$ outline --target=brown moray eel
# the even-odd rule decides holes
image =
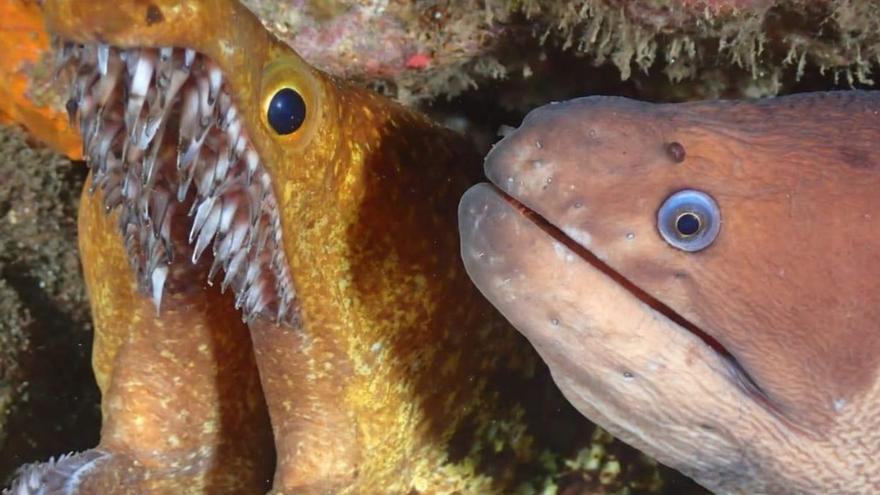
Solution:
[[[92,173],[79,218],[82,258],[96,329],[93,363],[102,398],[103,423],[100,443],[95,449],[25,469],[10,493],[261,493],[271,488],[274,493],[486,493],[504,489],[511,476],[479,472],[468,457],[452,455],[452,440],[465,422],[485,424],[504,413],[493,398],[491,376],[525,359],[527,348],[471,283],[460,260],[455,210],[462,193],[479,178],[479,159],[464,139],[400,105],[311,69],[291,49],[272,38],[249,11],[235,1],[48,0],[44,6],[48,29],[59,38],[58,62],[72,76],[69,112],[80,130]]]
[[[478,184],[463,196],[459,211],[463,258],[469,274],[483,292],[539,351],[564,394],[585,415],[628,442],[719,493],[778,494],[867,494],[880,492],[880,176],[880,95],[856,91],[789,96],[760,101],[651,104],[621,98],[591,97],[545,106],[530,113],[518,129],[503,139],[488,155],[484,169],[492,184]]]

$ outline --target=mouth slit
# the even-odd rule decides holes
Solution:
[[[671,308],[652,296],[609,266],[590,251],[574,241],[558,228],[541,216],[499,188],[493,185],[496,192],[529,220],[544,231],[550,237],[563,244],[582,259],[610,278],[639,300],[698,338],[711,349],[727,364],[736,383],[750,396],[771,410],[778,412],[777,408],[768,395],[749,374],[735,356],[716,339],[680,315]]]
[[[129,261],[136,275],[139,290],[151,297],[158,311],[169,284],[182,291],[195,275],[207,272],[207,284],[220,280],[222,291],[231,288],[246,323],[260,316],[294,328],[300,322],[295,288],[282,247],[280,220],[271,180],[249,138],[231,92],[217,63],[192,49],[176,47],[128,48],[67,42],[56,38],[56,74],[70,72],[68,109],[71,125],[78,125],[83,141],[83,153],[93,173],[89,192],[102,191],[105,210],[120,209],[119,224]]]

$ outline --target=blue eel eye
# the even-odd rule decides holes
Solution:
[[[291,134],[301,127],[306,118],[306,105],[304,100],[300,94],[295,90],[291,88],[283,88],[276,92],[270,101],[267,113],[267,119],[269,124],[275,132],[281,135]]]
[[[721,221],[720,209],[714,200],[707,194],[696,190],[687,189],[675,193],[665,200],[658,210],[657,218],[659,231],[664,240],[673,247],[689,252],[695,252],[704,249],[713,243],[720,231]]]

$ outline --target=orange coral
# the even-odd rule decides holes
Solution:
[[[24,126],[30,134],[54,149],[73,158],[81,158],[80,139],[75,129],[71,128],[63,108],[63,102],[50,83],[52,77],[50,65],[46,63],[50,56],[49,37],[44,28],[41,9],[37,2],[25,0],[6,0],[0,3],[0,123],[17,123]]]

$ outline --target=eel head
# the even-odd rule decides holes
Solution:
[[[52,0],[45,5],[48,30],[58,38],[58,66],[75,68],[68,108],[72,121],[78,116],[85,151],[93,167],[92,189],[101,188],[107,209],[122,205],[120,224],[141,288],[159,307],[170,271],[187,264],[174,264],[174,211],[185,208],[190,217],[185,233],[195,248],[184,254],[197,262],[209,248],[214,253],[209,279],[232,289],[247,321],[261,314],[284,325],[297,325],[297,297],[286,251],[293,248],[280,233],[295,230],[305,214],[303,189],[315,190],[342,174],[333,159],[342,140],[338,120],[346,117],[329,89],[336,83],[306,64],[298,55],[272,37],[243,5],[230,1],[81,2]],[[279,201],[284,201],[284,214],[279,214]]]
[[[656,105],[621,98],[589,97],[536,109],[489,153],[484,169],[492,184],[476,185],[462,198],[459,211],[463,260],[476,285],[531,342],[549,365],[560,388],[581,412],[631,443],[720,493],[859,493],[877,490],[880,411],[880,260],[875,253],[880,240],[880,150],[877,146],[879,101],[874,94],[854,92],[796,96],[753,102],[708,102]]]

